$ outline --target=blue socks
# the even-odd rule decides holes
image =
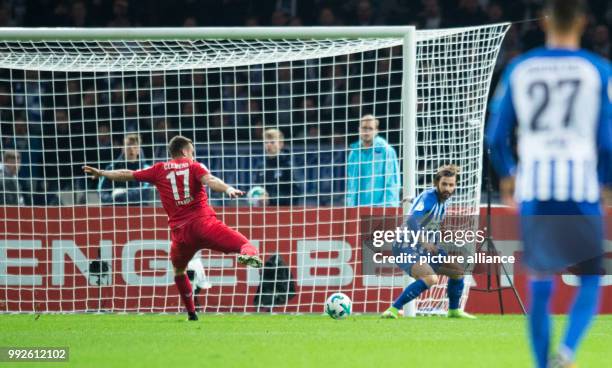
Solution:
[[[459,309],[460,299],[461,298],[464,286],[464,278],[459,279],[455,279],[449,278],[447,285],[447,294],[449,301],[449,309]]]
[[[567,330],[559,351],[566,359],[573,361],[576,350],[597,311],[600,291],[600,275],[582,275],[580,279],[580,287],[570,311]],[[531,343],[538,368],[546,368],[548,359],[551,332],[549,306],[553,283],[552,279],[530,280],[531,296],[531,305],[529,313],[529,322]]]
[[[597,311],[600,287],[600,276],[596,275],[582,275],[580,278],[580,287],[575,299],[569,315],[568,325],[563,342],[563,349],[569,350],[572,355],[569,359],[574,360],[573,355]]]
[[[402,293],[395,301],[392,306],[399,310],[403,308],[403,306],[420,295],[424,291],[428,289],[428,287],[423,280],[419,279],[409,285],[404,289]]]
[[[530,300],[531,304],[528,317],[531,347],[536,359],[536,366],[539,368],[546,368],[548,359],[550,340],[550,322],[549,303],[552,291],[553,282],[552,278],[548,279],[534,279],[530,281]]]
[[[428,289],[428,287],[423,280],[417,280],[404,289],[401,295],[397,298],[392,306],[398,309],[402,309],[404,305],[419,296],[424,291]],[[449,300],[449,309],[458,309],[464,286],[464,282],[463,278],[459,279],[450,279],[449,277],[447,287],[447,293]]]

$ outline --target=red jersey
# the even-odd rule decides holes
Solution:
[[[164,162],[157,163],[151,167],[135,171],[133,175],[136,180],[151,183],[157,187],[164,208],[168,216],[170,228],[174,228],[201,217],[216,217],[215,211],[207,204],[208,199],[205,188],[200,179],[209,173],[208,169],[202,164],[187,158],[180,158]]]

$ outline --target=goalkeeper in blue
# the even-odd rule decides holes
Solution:
[[[393,253],[395,257],[402,257],[413,256],[414,262],[409,261],[395,263],[416,280],[405,288],[401,294],[387,310],[382,314],[383,318],[395,319],[399,318],[399,311],[403,306],[417,297],[432,286],[438,283],[440,274],[448,276],[447,292],[449,303],[448,318],[476,318],[460,309],[460,300],[464,289],[463,270],[460,265],[452,263],[437,262],[434,257],[430,263],[420,262],[421,256],[446,256],[447,252],[440,246],[438,241],[427,237],[417,236],[417,239],[405,239],[408,241],[395,242],[393,246]],[[416,234],[420,231],[434,233],[440,229],[445,217],[449,201],[456,188],[458,173],[458,168],[453,165],[446,165],[439,168],[434,177],[434,187],[424,191],[414,199],[403,226],[408,229],[410,234]]]
[[[505,203],[518,206],[524,251],[523,262],[529,271],[530,299],[528,322],[531,347],[537,367],[575,367],[577,349],[597,312],[603,249],[603,217],[600,196],[609,194],[611,169],[612,127],[610,111],[610,62],[580,49],[580,40],[586,23],[585,6],[581,0],[549,0],[545,7],[546,46],[520,56],[507,67],[490,107],[490,118],[487,137],[491,152],[491,159],[501,178],[500,190]],[[570,310],[567,326],[559,347],[550,355],[551,326],[549,308],[555,274],[571,271],[579,276],[580,285]],[[510,142],[516,130],[518,165],[513,157]]]

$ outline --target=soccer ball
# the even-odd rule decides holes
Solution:
[[[251,206],[264,206],[267,204],[268,196],[266,191],[264,187],[259,186],[255,186],[247,193],[247,197],[248,201]]]
[[[335,293],[330,295],[325,304],[325,311],[328,315],[334,319],[343,319],[350,315],[352,310],[352,303],[349,297],[342,293]]]

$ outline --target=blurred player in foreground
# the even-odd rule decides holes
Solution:
[[[262,264],[258,251],[243,235],[232,229],[216,218],[216,214],[207,202],[206,186],[217,192],[225,192],[230,198],[238,198],[245,193],[226,184],[218,178],[212,175],[204,165],[194,160],[194,148],[190,139],[180,136],[175,136],[169,142],[168,151],[172,159],[167,162],[160,162],[148,168],[134,171],[130,170],[102,170],[84,165],[83,170],[94,178],[102,177],[114,181],[138,181],[150,183],[157,187],[164,208],[168,215],[172,241],[170,255],[174,268],[175,282],[188,313],[189,320],[197,320],[191,285],[186,272],[187,265],[197,251],[206,248],[228,253],[240,253],[238,263],[259,268]]]
[[[600,196],[601,185],[610,186],[610,153],[612,149],[612,132],[610,116],[610,63],[580,48],[580,39],[587,21],[583,2],[579,0],[549,0],[545,8],[546,47],[534,50],[518,58],[508,66],[492,101],[488,137],[492,153],[492,160],[501,178],[500,188],[504,202],[511,204],[518,203],[524,250],[523,260],[530,272],[530,306],[528,322],[532,349],[537,367],[574,367],[577,348],[597,310],[599,292],[601,257],[603,250],[603,223]],[[569,266],[580,278],[580,287],[570,311],[567,329],[555,354],[549,359],[551,329],[549,311],[554,273],[566,272]],[[518,135],[518,169],[513,158],[510,143],[515,127]]]
[[[460,299],[462,295],[464,286],[463,272],[460,265],[448,263],[418,263],[405,262],[396,264],[409,275],[417,280],[406,287],[402,293],[388,309],[383,313],[382,318],[395,319],[399,317],[399,311],[406,304],[440,281],[437,274],[448,275],[447,293],[449,301],[448,317],[455,318],[467,318],[472,319],[476,318],[460,309]],[[456,188],[458,169],[455,165],[447,165],[439,168],[434,178],[434,187],[422,192],[413,202],[403,226],[415,232],[421,230],[434,231],[439,230],[445,218],[445,213],[450,199]],[[425,255],[436,255],[447,256],[446,252],[435,240],[428,239],[419,242],[414,247],[412,244],[396,242],[393,246],[393,253],[396,257],[402,254],[418,257]]]

